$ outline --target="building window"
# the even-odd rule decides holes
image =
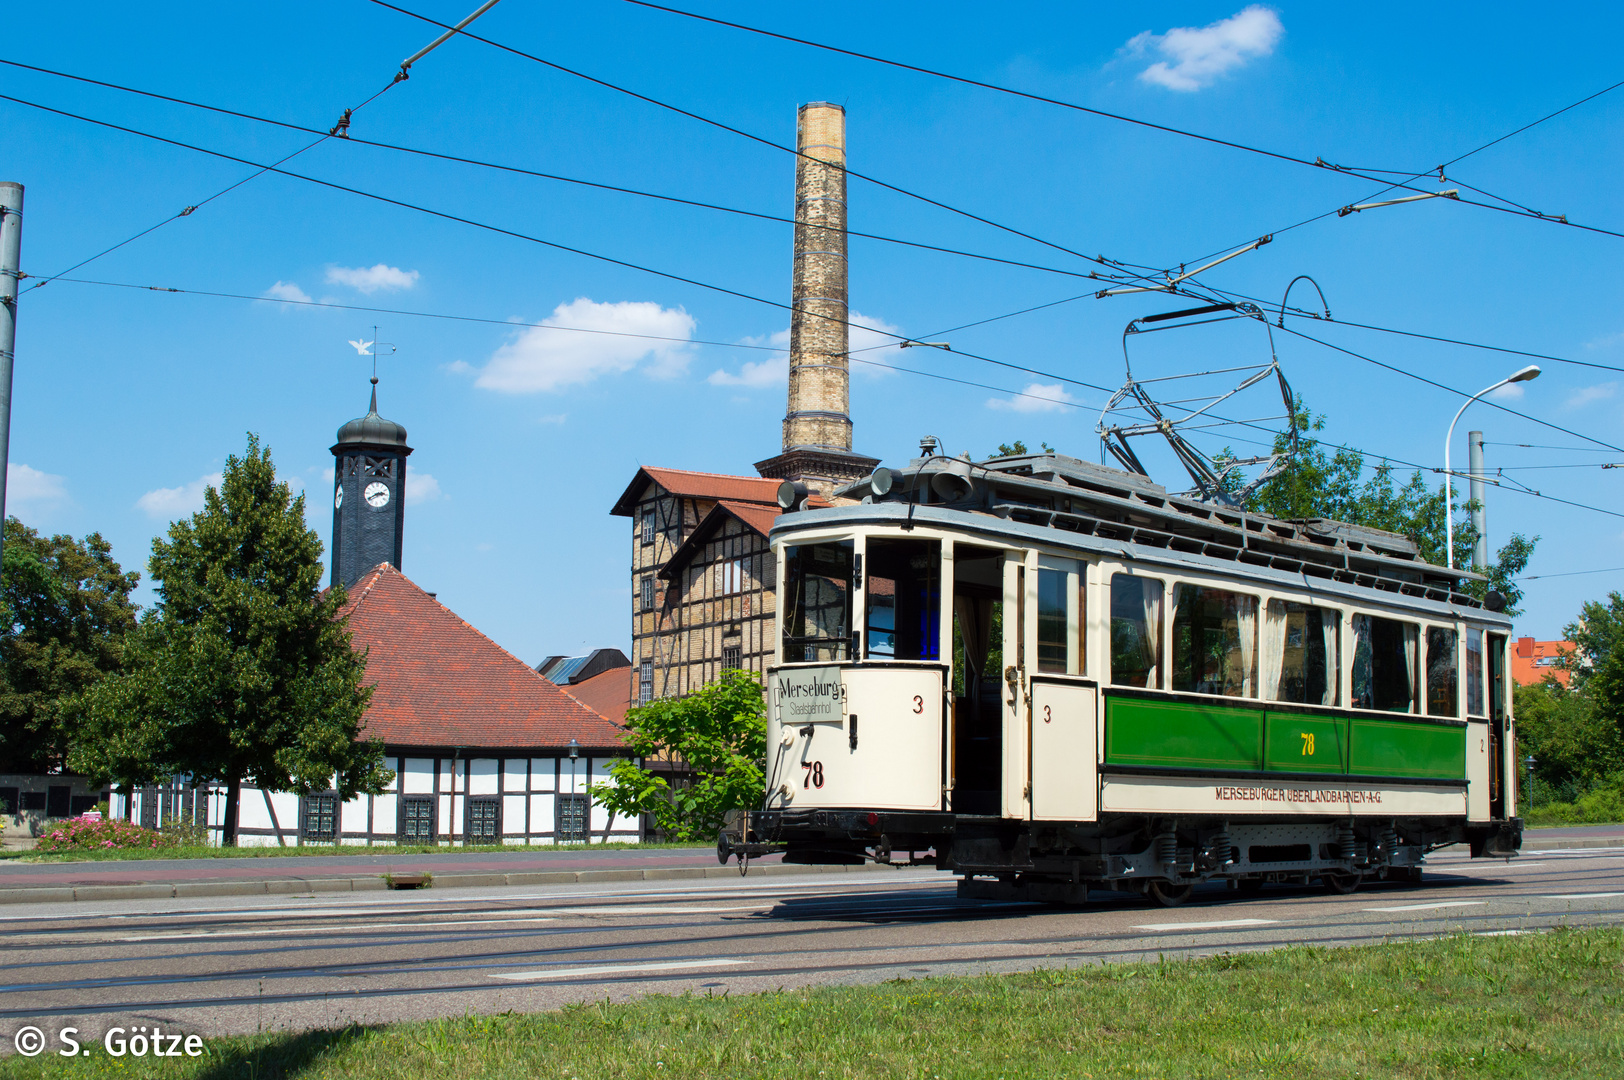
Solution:
[[[742,647],[738,645],[724,645],[722,649],[722,669],[727,670],[734,670],[742,668]]]
[[[655,534],[655,514],[653,506],[642,510],[640,523],[641,529],[641,543],[645,545],[653,545]]]
[[[639,674],[638,703],[644,705],[649,704],[653,696],[653,663],[651,659],[645,659],[640,663]]]
[[[468,798],[466,805],[465,842],[470,845],[481,844],[496,844],[500,842],[500,799],[492,797]]]
[[[652,576],[646,576],[641,579],[640,586],[640,607],[642,611],[653,611],[655,604],[655,584]]]
[[[717,590],[719,595],[728,595],[742,591],[744,577],[742,560],[736,559],[722,561],[716,564],[716,574]]]
[[[431,797],[405,797],[401,802],[400,840],[401,844],[416,844],[423,845],[435,843],[435,800]]]
[[[558,795],[556,799],[556,809],[555,842],[560,843],[585,843],[588,839],[587,828],[589,799],[584,795]]]
[[[316,842],[334,842],[337,837],[338,800],[335,794],[305,796],[303,802],[303,819],[302,838],[307,841]]]
[[[20,789],[16,787],[0,787],[0,814],[14,815],[20,811]]]

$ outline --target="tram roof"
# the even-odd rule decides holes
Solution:
[[[877,495],[873,475],[845,486],[835,495],[865,503],[925,505],[1048,529],[1252,567],[1269,568],[1470,607],[1483,607],[1480,601],[1459,591],[1461,580],[1485,580],[1482,575],[1459,569],[1449,570],[1423,561],[1414,542],[1401,534],[1323,518],[1286,520],[1171,493],[1142,475],[1057,454],[1029,454],[1000,457],[981,462],[937,456],[915,459],[907,467],[890,471],[890,487]],[[800,523],[798,515],[785,515],[774,531]]]

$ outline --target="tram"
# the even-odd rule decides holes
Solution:
[[[768,726],[765,802],[718,844],[722,860],[782,850],[788,862],[930,864],[960,876],[960,895],[1080,904],[1092,889],[1129,890],[1171,907],[1202,882],[1223,880],[1246,892],[1270,882],[1314,883],[1345,894],[1369,877],[1418,881],[1428,851],[1464,842],[1475,857],[1515,855],[1520,845],[1504,599],[1491,592],[1484,602],[1460,591],[1473,574],[1426,564],[1405,536],[1323,519],[1286,521],[1171,493],[1142,475],[1047,452],[973,461],[926,452],[903,469],[881,469],[810,508],[802,490],[786,482],[771,539],[777,567],[776,659],[767,674]]]

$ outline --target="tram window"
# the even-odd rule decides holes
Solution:
[[[849,641],[851,632],[850,601],[852,586],[853,546],[851,540],[831,543],[789,546],[786,553],[786,606],[783,642],[784,661],[789,663],[845,660],[849,658]]]
[[[1352,703],[1354,707],[1394,712],[1415,712],[1418,677],[1419,627],[1412,623],[1366,615],[1354,615],[1353,620],[1354,641]]]
[[[1488,685],[1490,717],[1497,721],[1503,721],[1507,714],[1506,699],[1506,637],[1498,634],[1490,634],[1488,638]]]
[[[1173,662],[1171,688],[1177,691],[1240,697],[1256,697],[1257,598],[1228,590],[1181,584],[1176,586],[1172,631]]]
[[[1037,648],[1038,670],[1042,672],[1065,673],[1067,669],[1068,627],[1067,592],[1068,574],[1065,570],[1040,568],[1038,572],[1037,593]]]
[[[1427,630],[1427,656],[1426,709],[1427,715],[1455,717],[1459,715],[1458,687],[1458,636],[1456,630],[1430,626]]]
[[[1111,681],[1116,684],[1160,689],[1160,648],[1164,587],[1162,581],[1125,574],[1114,574],[1111,585]]]
[[[1339,704],[1340,660],[1339,639],[1341,611],[1288,601],[1272,600],[1268,605],[1262,650],[1263,684],[1265,696],[1277,701],[1335,706]]]
[[[1483,630],[1469,628],[1466,632],[1466,703],[1468,716],[1486,717],[1484,695]]]
[[[938,541],[873,539],[867,543],[865,575],[865,655],[874,658],[934,661],[940,659],[941,551]]]

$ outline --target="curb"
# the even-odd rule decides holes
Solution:
[[[73,902],[229,896],[305,895],[317,893],[386,891],[387,886],[382,877],[370,875],[359,877],[302,878],[181,882],[172,884],[142,883],[64,886],[53,885],[0,888],[0,904],[56,904]],[[462,874],[440,873],[434,874],[432,890],[620,882],[718,879],[740,876],[735,866],[669,868]],[[753,878],[835,873],[868,873],[905,868],[867,864],[855,866],[829,865],[772,864],[750,867],[746,876]]]

